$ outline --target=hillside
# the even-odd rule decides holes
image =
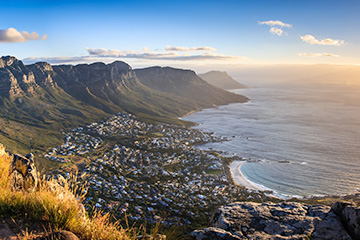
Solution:
[[[198,76],[210,84],[216,87],[224,89],[233,89],[246,88],[246,86],[236,81],[230,76],[225,72],[217,71],[211,71],[203,74],[199,74]]]
[[[14,57],[9,56],[0,58],[0,141],[7,146],[10,151],[17,149],[19,153],[24,153],[34,146],[36,151],[42,152],[49,147],[60,144],[63,137],[61,131],[105,119],[115,113],[122,111],[136,114],[139,118],[151,122],[163,122],[181,124],[187,124],[177,118],[191,111],[222,104],[247,101],[245,97],[227,92],[209,85],[196,75],[193,71],[169,68],[152,68],[134,71],[128,64],[118,61],[110,64],[98,63],[89,64],[52,66],[44,62],[40,62],[30,65],[25,65]],[[156,82],[162,83],[158,86]]]

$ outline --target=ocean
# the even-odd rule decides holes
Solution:
[[[194,128],[215,133],[217,135],[226,136],[230,141],[218,143],[210,143],[199,147],[207,150],[211,148],[244,158],[248,161],[241,166],[241,172],[251,182],[266,189],[274,191],[275,195],[283,197],[307,197],[317,195],[342,195],[355,193],[360,186],[360,86],[314,84],[308,83],[306,84],[274,84],[235,90],[233,92],[247,96],[251,100],[246,103],[237,103],[199,111],[182,119],[195,122],[199,124]]]

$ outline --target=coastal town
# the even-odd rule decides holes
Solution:
[[[166,225],[187,225],[199,223],[203,220],[208,218],[216,207],[232,202],[248,200],[257,201],[263,201],[269,198],[265,193],[234,185],[227,165],[234,159],[213,151],[207,151],[196,148],[197,145],[218,141],[226,141],[226,139],[212,134],[193,129],[171,124],[151,124],[138,120],[134,115],[122,112],[110,117],[107,121],[96,123],[73,129],[65,135],[64,144],[51,149],[44,156],[52,160],[67,164],[73,163],[77,165],[77,184],[86,184],[87,194],[84,203],[86,208],[103,210],[111,213],[118,218],[126,216],[133,221],[146,221],[153,223],[160,221]],[[57,173],[67,176],[70,175],[60,169]],[[71,159],[75,156],[80,159],[76,163]]]

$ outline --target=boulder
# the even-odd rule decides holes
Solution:
[[[353,239],[360,240],[360,208],[355,206],[354,204],[345,202],[337,202],[333,204],[332,204],[331,208],[340,218],[344,226],[352,237]]]
[[[26,157],[20,155],[14,154],[13,157],[12,166],[10,174],[10,180],[11,188],[15,191],[35,191],[36,188],[39,180],[38,179],[38,174],[34,163],[34,159],[33,154],[29,153],[29,154],[25,156]]]
[[[247,239],[239,232],[238,231],[239,235],[236,235],[230,232],[220,228],[210,227],[205,229],[199,230],[195,230],[190,234],[198,240],[216,239],[231,240],[238,240]]]
[[[334,212],[330,211],[330,207],[321,205],[309,205],[293,202],[273,203],[269,202],[265,203],[237,202],[216,209],[211,219],[211,227],[200,230],[195,230],[192,234],[197,240],[208,239],[255,239],[259,240],[264,239],[278,239],[276,240],[287,239],[295,240],[305,239],[310,236],[314,239],[328,239],[351,240],[351,238],[347,233],[342,224],[339,218]]]
[[[141,235],[136,237],[137,240],[166,240],[166,235],[158,234],[154,235]]]

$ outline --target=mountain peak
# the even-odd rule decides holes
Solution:
[[[131,66],[126,63],[122,61],[115,61],[112,63],[107,65],[110,67],[118,70],[119,71],[128,71],[132,70]]]
[[[22,61],[18,60],[16,57],[12,56],[4,56],[0,58],[0,67],[2,68],[6,66],[19,65],[19,64],[23,65]]]

